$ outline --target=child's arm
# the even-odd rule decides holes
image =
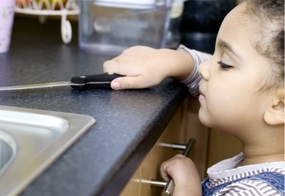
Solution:
[[[116,90],[127,89],[144,88],[153,86],[158,84],[167,77],[171,77],[178,80],[184,80],[191,74],[193,70],[194,62],[192,56],[188,53],[184,51],[180,51],[167,49],[154,49],[149,47],[141,46],[136,46],[130,48],[126,50],[120,55],[104,63],[104,71],[111,74],[115,73],[127,76],[126,77],[118,78],[112,81],[111,87]]]
[[[173,196],[202,196],[201,180],[195,165],[192,160],[182,155],[177,155],[162,164],[160,170],[162,178],[167,181],[171,178],[174,180],[175,187],[174,189]]]

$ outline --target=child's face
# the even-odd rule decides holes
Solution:
[[[210,61],[200,65],[199,70],[202,76],[202,79],[200,87],[201,95],[199,99],[201,106],[199,112],[199,117],[202,123],[207,126],[229,131],[233,134],[241,134],[244,129],[249,135],[251,130],[260,128],[263,124],[263,114],[270,102],[271,98],[271,94],[260,90],[263,86],[268,78],[269,73],[271,73],[270,67],[268,62],[264,57],[259,54],[255,48],[255,43],[261,38],[258,32],[259,25],[257,21],[252,21],[251,17],[243,12],[245,9],[245,4],[243,3],[230,12],[223,22],[218,34],[216,44],[215,53]]]

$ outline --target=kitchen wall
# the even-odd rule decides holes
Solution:
[[[184,6],[184,10],[181,21],[180,25],[180,29],[182,37],[181,42],[188,47],[210,53],[214,53],[214,47],[217,33],[222,22],[224,18],[230,10],[234,8],[237,4],[236,0],[190,0],[185,2]]]

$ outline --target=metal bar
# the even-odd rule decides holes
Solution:
[[[172,179],[169,181],[168,182],[164,188],[161,195],[164,196],[171,196],[174,190],[174,186],[175,187],[173,179]],[[186,148],[183,153],[184,156],[187,156],[195,141],[194,139],[190,138],[187,144]]]
[[[141,180],[142,183],[149,184],[153,187],[164,188],[166,186],[167,182],[163,181],[149,180]]]

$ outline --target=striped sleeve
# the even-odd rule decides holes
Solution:
[[[189,93],[192,95],[197,97],[199,94],[199,85],[201,78],[201,77],[198,71],[198,66],[202,63],[209,60],[212,56],[212,55],[206,53],[200,52],[196,50],[190,49],[182,45],[181,44],[178,48],[178,50],[187,52],[191,55],[194,60],[194,67],[193,71],[189,76],[189,77],[182,81],[181,82],[185,84],[188,88]]]
[[[265,182],[254,180],[244,180],[232,184],[226,187],[215,194],[214,195],[214,196],[219,195],[219,196],[224,195],[231,196],[255,196],[259,195],[266,196],[285,196],[283,195],[282,195],[272,187]]]

